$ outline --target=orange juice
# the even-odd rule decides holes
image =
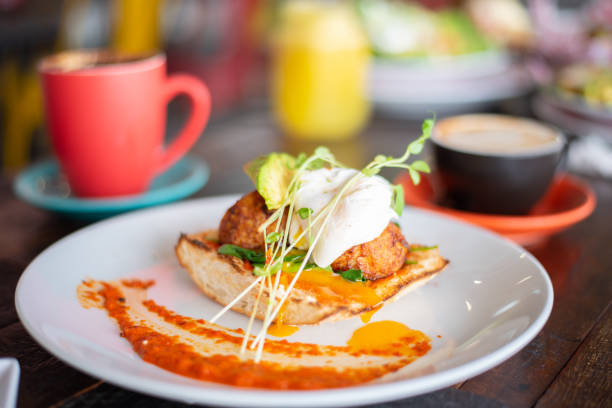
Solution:
[[[291,1],[282,10],[280,26],[276,36],[272,73],[272,98],[277,121],[286,133],[296,138],[316,140],[337,140],[346,139],[358,133],[365,124],[369,115],[369,104],[367,99],[366,78],[369,59],[369,49],[366,37],[353,10],[345,3],[337,2]]]

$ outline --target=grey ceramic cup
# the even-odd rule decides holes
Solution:
[[[552,181],[563,153],[566,140],[563,134],[556,129],[533,120],[503,115],[481,114],[471,114],[451,117],[441,120],[436,124],[432,136],[433,146],[437,167],[437,179],[445,191],[441,204],[463,210],[495,214],[526,214],[546,192]]]

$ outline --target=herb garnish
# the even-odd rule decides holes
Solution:
[[[264,253],[258,252],[240,247],[235,245],[229,244],[225,244],[219,247],[218,252],[220,254],[232,256],[245,260],[247,260],[254,264],[265,264],[265,257]]]
[[[343,278],[350,281],[355,282],[360,281],[365,283],[366,279],[363,275],[362,271],[357,269],[348,269],[350,270],[343,271],[339,273]]]
[[[414,247],[410,248],[410,252],[413,252],[426,251],[438,248],[437,244],[433,246]]]
[[[233,256],[243,260],[246,260],[250,262],[255,266],[263,266],[265,263],[265,253],[247,249],[231,244],[225,244],[218,248],[218,253],[225,255]],[[305,253],[292,253],[284,257],[284,262],[287,262],[299,265],[305,259]],[[310,263],[306,265],[309,269],[317,265],[313,263]]]
[[[267,244],[271,244],[279,240],[281,236],[280,233],[276,232],[272,232],[266,236],[265,241]]]
[[[311,216],[314,212],[313,209],[305,207],[304,208],[300,208],[297,212],[298,216],[302,219],[306,219]]]
[[[304,260],[305,256],[305,254],[291,254],[284,257],[284,261],[288,262],[297,263],[301,262]]]
[[[282,263],[276,263],[270,268],[266,268],[266,265],[262,264],[254,264],[253,267],[253,274],[256,276],[263,276],[274,275],[280,271],[282,267]]]
[[[398,184],[393,186],[392,207],[396,213],[400,216],[402,215],[404,206],[404,192],[402,184]]]

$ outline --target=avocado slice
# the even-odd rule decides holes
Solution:
[[[295,158],[287,153],[272,153],[265,156],[261,156],[248,163],[244,166],[244,170],[249,177],[253,180],[257,190],[264,199],[268,209],[273,210],[278,208],[282,205],[285,194],[294,175]]]

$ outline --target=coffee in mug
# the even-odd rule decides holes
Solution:
[[[463,210],[499,214],[525,214],[546,192],[553,179],[565,145],[565,138],[558,130],[533,120],[502,115],[482,114],[473,114],[447,118],[438,122],[432,134],[433,143],[438,175],[437,179],[444,189],[444,204]]]
[[[43,88],[46,122],[52,146],[74,194],[83,197],[111,197],[137,194],[146,191],[153,179],[182,157],[198,139],[208,120],[210,109],[210,97],[207,87],[196,77],[184,74],[166,75],[166,57],[162,54],[137,55],[95,50],[81,50],[61,53],[43,59],[39,65]],[[169,145],[163,145],[166,122],[166,108],[169,101],[179,94],[185,94],[191,103],[191,113],[184,128]]]
[[[132,63],[154,57],[158,54],[149,53],[143,54],[131,54],[119,53],[108,50],[98,50],[96,51],[73,51],[60,53],[43,59],[39,67],[43,71],[68,72],[94,68],[107,65]]]
[[[478,153],[500,155],[537,154],[549,150],[558,150],[564,143],[558,131],[531,120],[508,117],[500,115],[464,115],[443,120],[437,125],[436,141],[451,148],[473,153]]]

